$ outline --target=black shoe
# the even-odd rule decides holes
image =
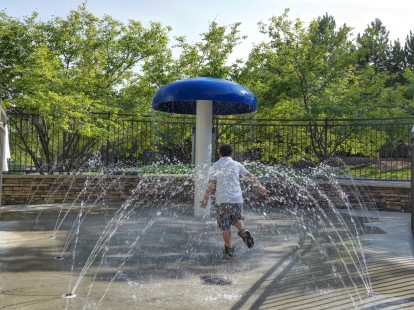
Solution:
[[[254,246],[254,242],[253,238],[248,230],[242,229],[238,231],[238,235],[242,238],[244,242],[247,246],[248,248],[252,248]]]
[[[223,252],[225,255],[231,258],[234,256],[234,252],[235,248],[234,246],[232,247],[228,247],[226,244],[223,251]]]

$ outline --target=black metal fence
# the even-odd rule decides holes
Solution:
[[[215,132],[214,137],[216,147],[222,143],[230,143],[234,145],[236,159],[242,161],[246,160],[275,165],[285,165],[300,169],[322,162],[326,162],[334,166],[345,167],[353,177],[367,179],[386,179],[407,180],[411,179],[410,148],[410,136],[414,118],[384,119],[340,119],[306,120],[260,119],[253,114],[234,117],[217,117],[213,119]],[[159,161],[171,163],[181,163],[190,165],[192,161],[192,151],[195,117],[178,115],[170,116],[159,112],[147,117],[137,118],[130,115],[105,115],[106,118],[116,120],[116,125],[108,129],[105,137],[87,137],[79,133],[75,127],[71,130],[63,129],[57,123],[48,124],[46,120],[37,115],[9,112],[9,135],[11,154],[8,173],[32,173],[73,172],[83,168],[97,153],[103,167],[122,163],[132,166],[144,166]]]

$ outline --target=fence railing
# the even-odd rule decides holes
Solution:
[[[306,120],[261,119],[252,114],[236,117],[217,117],[213,118],[215,133],[214,144],[229,143],[234,145],[236,159],[242,161],[246,160],[275,165],[285,165],[300,169],[323,161],[340,168],[346,165],[346,169],[353,177],[367,179],[386,179],[407,180],[411,179],[410,146],[410,135],[414,118],[384,119],[340,119]],[[75,130],[63,130],[57,123],[48,123],[38,115],[9,112],[8,117],[11,158],[9,165],[9,173],[62,172],[78,171],[98,153],[103,167],[120,163],[132,166],[143,166],[161,160],[173,163],[191,164],[195,118],[190,116],[176,116],[159,115],[137,118],[130,115],[99,115],[108,119],[116,119],[116,125],[107,129],[107,134],[103,137],[85,137]]]

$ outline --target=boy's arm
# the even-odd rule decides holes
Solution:
[[[266,189],[254,175],[249,172],[245,175],[245,176],[251,180],[253,182],[254,186],[257,186],[259,190],[259,193],[264,196],[268,193]]]
[[[200,208],[206,208],[206,207],[208,203],[209,198],[215,186],[216,181],[212,180],[209,180],[208,183],[206,191],[204,198],[201,202]]]

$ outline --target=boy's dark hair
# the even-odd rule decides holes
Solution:
[[[233,148],[232,145],[228,144],[222,144],[219,149],[219,154],[224,157],[229,156],[231,156],[233,152]]]

